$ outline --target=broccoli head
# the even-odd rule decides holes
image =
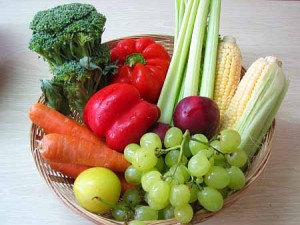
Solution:
[[[58,66],[53,69],[53,76],[52,80],[42,80],[42,90],[44,94],[47,104],[51,107],[67,115],[68,109],[66,105],[72,109],[77,111],[81,115],[82,112],[86,103],[93,93],[95,93],[100,87],[104,86],[105,79],[102,79],[104,73],[103,73],[102,69],[92,62],[86,57],[79,61],[70,61]]]
[[[51,68],[73,60],[79,60],[85,56],[94,58],[99,55],[101,39],[106,20],[105,16],[98,12],[92,5],[77,3],[73,3],[71,4],[60,5],[51,9],[40,11],[35,15],[30,25],[33,32],[32,37],[29,43],[29,49],[36,52],[44,58],[50,65]]]
[[[116,69],[116,65],[110,62],[110,50],[107,44],[101,44],[101,39],[106,20],[105,16],[97,12],[93,6],[88,4],[74,3],[72,4],[60,5],[51,9],[40,11],[34,17],[30,25],[33,32],[29,44],[29,48],[37,53],[45,59],[49,64],[53,76],[51,80],[41,80],[41,86],[45,99],[46,104],[66,115],[70,114],[71,110],[76,110],[81,115],[84,107],[91,95],[107,84],[109,77]]]

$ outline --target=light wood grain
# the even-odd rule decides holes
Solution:
[[[202,224],[209,225],[217,224],[246,225],[259,224],[274,225],[292,225],[300,224],[300,99],[300,65],[300,1],[245,1],[224,0],[222,7],[221,35],[226,35],[230,34],[236,37],[243,54],[243,64],[246,68],[259,56],[274,55],[281,59],[291,82],[289,90],[281,108],[278,113],[276,129],[270,161],[262,175],[237,203]],[[35,54],[29,51],[27,47],[32,32],[28,28],[33,15],[39,10],[74,1],[58,0],[40,1],[36,0],[16,1],[1,0],[0,5],[0,138],[1,142],[0,161],[0,224],[47,224],[82,225],[91,223],[73,212],[62,204],[60,200],[51,192],[36,170],[29,148],[29,136],[30,122],[27,115],[30,105],[37,101],[40,94],[39,79],[50,77],[46,63]],[[79,1],[94,4],[98,10],[107,16],[106,30],[103,37],[104,41],[124,36],[150,33],[167,34],[172,35],[174,30],[174,0],[140,0],[124,1],[120,0],[108,1]]]

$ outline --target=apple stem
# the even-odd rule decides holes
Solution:
[[[92,200],[96,199],[100,202],[113,208],[117,207],[115,206],[117,205],[114,205],[108,202],[97,196],[96,196],[92,198]]]

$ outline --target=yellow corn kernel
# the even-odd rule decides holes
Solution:
[[[224,36],[221,42],[219,42],[218,49],[218,56],[216,69],[215,82],[215,86],[213,100],[218,104],[220,112],[221,120],[222,122],[224,115],[224,113],[228,106],[231,99],[232,98],[239,83],[241,76],[242,59],[240,50],[238,46],[234,37],[228,36]]]
[[[241,80],[233,97],[230,101],[229,105],[227,109],[224,114],[224,117],[222,123],[222,128],[234,128],[237,122],[244,112],[248,103],[252,93],[259,81],[264,75],[268,70],[269,63],[267,58],[259,58],[250,66],[246,73]]]

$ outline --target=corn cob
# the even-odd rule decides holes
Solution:
[[[254,62],[249,68],[238,86],[238,87],[235,94],[231,100],[229,105],[224,115],[224,118],[222,122],[223,127],[229,128],[233,128],[235,125],[237,121],[242,115],[243,114],[247,104],[254,89],[259,79],[263,77],[268,70],[267,66],[267,62],[264,58],[260,58]]]
[[[216,69],[215,84],[214,94],[213,98],[218,105],[220,110],[221,122],[223,119],[224,113],[228,106],[231,99],[232,98],[239,83],[241,76],[242,58],[240,50],[238,46],[234,37],[228,36],[224,36],[223,39],[219,42],[218,49],[218,56]]]
[[[230,102],[229,106],[224,115],[223,128],[231,128],[235,129],[240,133],[242,141],[239,147],[245,151],[250,157],[255,154],[262,140],[272,123],[288,88],[289,82],[287,78],[283,73],[281,66],[281,63],[277,58],[268,56],[270,57],[260,58],[252,64],[242,79],[235,94]]]

